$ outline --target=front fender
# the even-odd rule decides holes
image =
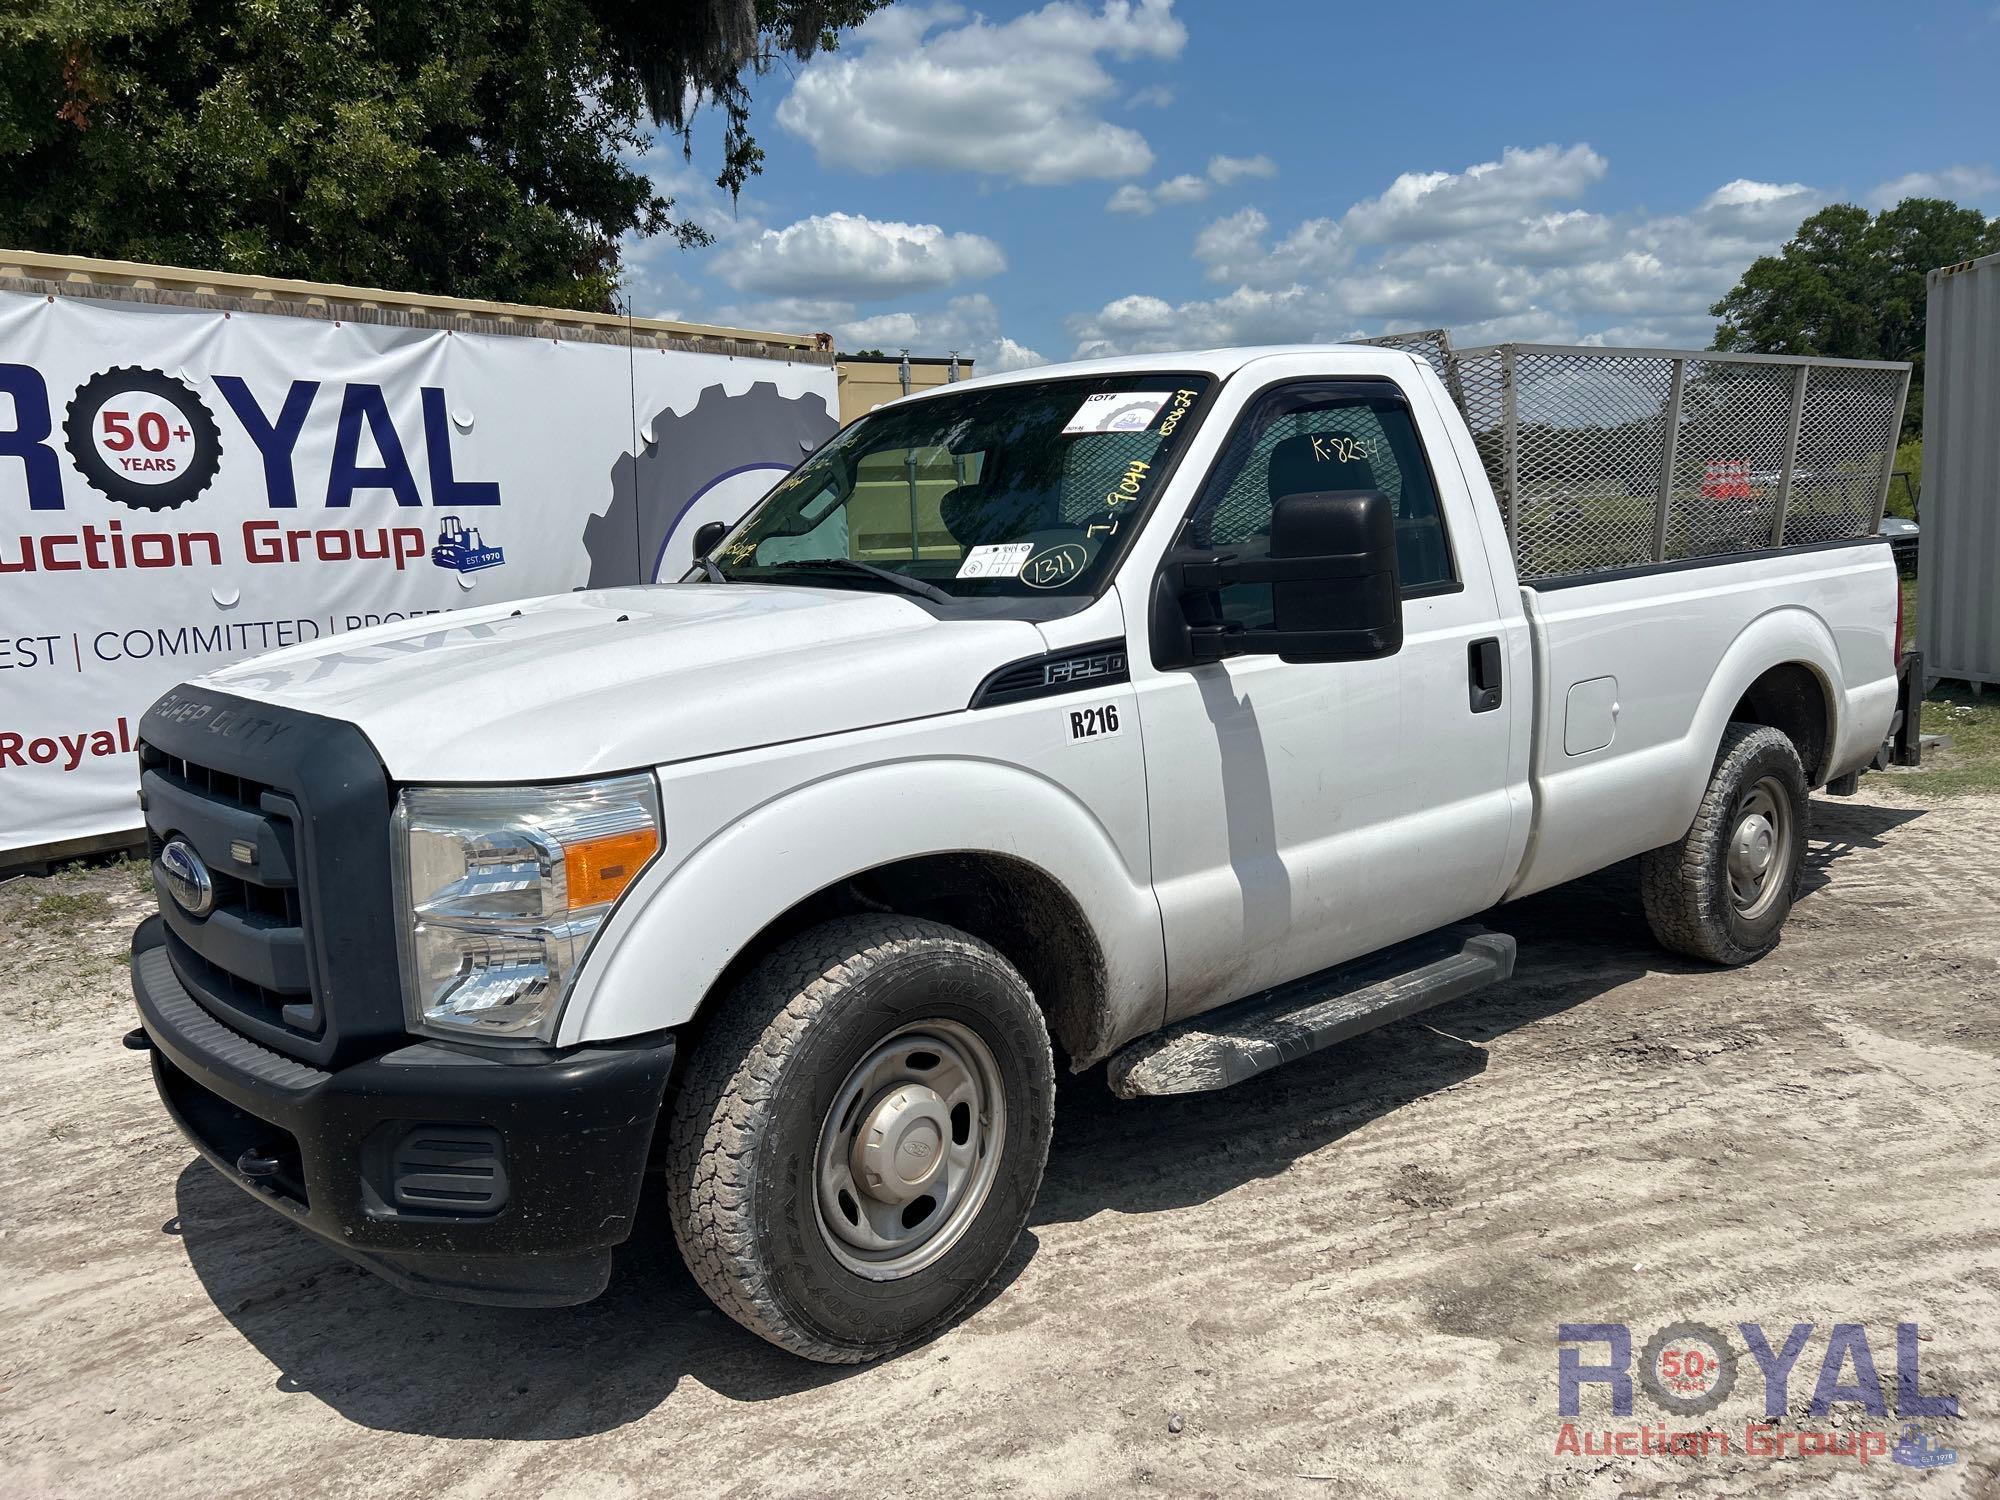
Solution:
[[[1149,887],[1134,878],[1106,829],[1079,799],[1045,777],[1002,763],[970,758],[938,758],[877,764],[839,773],[784,793],[722,824],[697,847],[642,877],[609,921],[578,977],[558,1032],[560,1046],[678,1027],[691,1019],[724,969],[773,921],[808,897],[848,877],[908,858],[954,851],[1000,854],[1037,867],[1066,888],[1092,929],[1105,964],[1104,1035],[1123,1039],[1160,1025],[1165,993],[1164,950],[1158,909]]]

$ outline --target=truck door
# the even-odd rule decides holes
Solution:
[[[1281,383],[1247,403],[1184,522],[1182,545],[1250,557],[1267,551],[1274,500],[1302,490],[1382,489],[1395,505],[1405,638],[1398,654],[1362,663],[1288,664],[1273,656],[1239,656],[1186,669],[1156,670],[1144,649],[1131,654],[1146,756],[1154,877],[1163,917],[1169,984],[1167,1019],[1181,1018],[1479,912],[1503,893],[1514,809],[1508,786],[1512,717],[1529,710],[1530,684],[1497,679],[1508,636],[1465,489],[1438,413],[1421,391],[1415,405],[1393,380]],[[1252,583],[1221,591],[1223,618],[1249,626],[1271,623],[1271,587]]]

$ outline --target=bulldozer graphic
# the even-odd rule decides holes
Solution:
[[[462,574],[502,565],[505,560],[501,546],[485,544],[478,528],[464,526],[457,515],[446,515],[441,518],[437,541],[431,551],[431,560],[436,566],[453,569]]]

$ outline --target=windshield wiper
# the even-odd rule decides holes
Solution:
[[[707,581],[713,583],[726,583],[730,581],[728,577],[709,556],[703,555],[696,560],[704,572]]]
[[[953,595],[929,583],[873,564],[846,557],[833,557],[821,559],[794,559],[774,564],[777,569],[840,569],[856,571],[885,581],[902,591],[945,604],[954,604],[958,602]]]

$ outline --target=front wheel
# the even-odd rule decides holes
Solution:
[[[850,1364],[886,1354],[949,1324],[993,1278],[1020,1234],[1042,1177],[1052,1125],[1054,1069],[1046,1027],[1028,985],[1000,954],[974,937],[938,923],[895,915],[830,920],[778,946],[748,974],[698,1043],[674,1105],[667,1142],[670,1213],[676,1240],[697,1281],[724,1312],[773,1343],[814,1360]]]
[[[1777,729],[1746,723],[1728,725],[1705,795],[1691,827],[1679,842],[1641,856],[1642,901],[1655,938],[1672,951],[1721,964],[1740,965],[1761,957],[1775,947],[1792,906],[1805,852],[1810,807],[1805,773],[1793,743]]]

